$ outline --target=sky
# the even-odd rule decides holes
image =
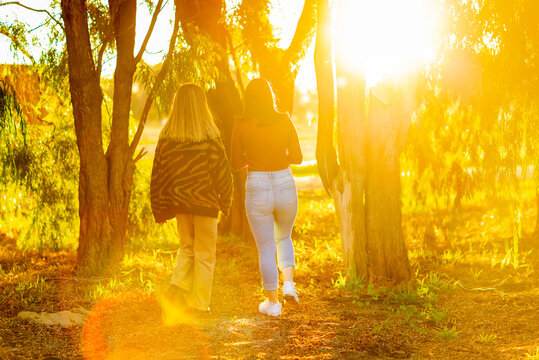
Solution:
[[[165,54],[172,29],[173,15],[173,1],[165,1],[165,7],[159,17],[143,58],[149,64],[159,63]],[[302,1],[276,1],[270,16],[270,20],[276,28],[275,35],[281,39],[280,46],[285,48],[290,42],[296,27],[289,24],[294,24],[301,12]],[[8,22],[16,20],[29,24],[29,37],[36,37],[39,42],[47,43],[47,28],[43,25],[49,16],[44,13],[31,11],[16,5],[0,6],[0,20]],[[301,66],[297,79],[297,84],[300,90],[315,87],[313,53],[312,48]],[[143,4],[137,7],[136,51],[140,47],[151,20],[151,15]],[[29,63],[24,57],[16,58],[10,50],[10,40],[4,36],[0,36],[0,63]],[[23,4],[36,9],[46,9],[61,22],[60,10],[50,10],[50,0],[18,0]],[[104,75],[113,74],[115,59],[105,59],[103,70]],[[35,58],[39,58],[41,50],[38,45],[29,51]],[[231,9],[239,2],[236,0],[227,0],[228,8]]]
[[[150,41],[143,57],[146,62],[153,64],[160,62],[168,46],[168,42],[172,28],[173,15],[171,11],[172,7],[172,2],[167,2],[164,11],[160,14]],[[0,19],[7,21],[11,21],[15,19],[29,24],[30,31],[29,36],[47,40],[46,26],[39,26],[44,24],[48,17],[46,13],[31,11],[19,6],[0,6]],[[145,6],[139,6],[137,10],[136,49],[140,48],[142,42],[149,26],[151,19],[151,14],[149,14]],[[13,56],[9,48],[11,42],[4,36],[0,36],[0,62],[5,63],[22,62]],[[60,10],[50,10],[50,0],[20,0],[20,3],[36,9],[47,9],[56,18],[61,21]],[[109,58],[103,70],[104,74],[111,73],[114,69],[114,60]],[[41,51],[38,45],[31,52],[37,59]]]

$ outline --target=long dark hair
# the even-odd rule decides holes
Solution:
[[[244,111],[242,120],[249,120],[255,117],[258,119],[258,126],[267,126],[275,123],[287,115],[280,112],[276,109],[274,95],[270,85],[264,78],[257,78],[250,81],[246,87],[244,101]]]

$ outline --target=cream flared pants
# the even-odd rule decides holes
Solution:
[[[186,299],[188,305],[196,309],[205,311],[209,310],[216,256],[217,218],[187,214],[178,214],[176,217],[180,242],[180,246],[177,256],[177,262],[173,270],[171,278],[171,284],[177,286],[186,291],[187,294]]]

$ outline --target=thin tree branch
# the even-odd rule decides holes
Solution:
[[[12,1],[10,2],[0,3],[0,6],[11,5],[17,5],[31,11],[38,12],[43,12],[45,13],[53,20],[65,31],[63,24],[58,21],[48,10],[42,9],[38,9],[32,8],[17,1]]]
[[[149,152],[143,147],[139,152],[137,156],[134,159],[134,161],[135,163],[143,157]]]
[[[104,54],[107,46],[109,42],[109,39],[106,39],[101,46],[101,47],[98,54],[97,65],[97,69],[96,71],[99,78],[101,77],[102,63]]]
[[[137,130],[130,146],[131,156],[134,154],[141,137],[144,128],[146,123],[151,106],[158,91],[165,77],[172,58],[179,30],[180,17],[178,7],[175,10],[175,20],[172,34],[167,54],[160,70],[156,76],[154,84],[146,100],[145,104]],[[137,155],[137,161],[139,158]]]
[[[156,23],[158,15],[162,9],[162,6],[163,0],[159,0],[157,4],[147,33],[144,39],[140,49],[134,60],[135,66],[140,61],[146,48],[148,42],[150,38]]]

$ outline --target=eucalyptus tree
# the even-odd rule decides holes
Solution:
[[[60,2],[65,30],[68,59],[70,92],[80,159],[79,186],[79,204],[80,226],[78,257],[78,265],[92,273],[99,272],[118,263],[123,258],[126,235],[127,220],[135,163],[144,153],[135,154],[153,97],[163,78],[178,34],[179,18],[176,14],[167,56],[150,94],[133,141],[129,140],[129,118],[133,79],[137,65],[141,60],[163,4],[162,0],[156,3],[150,26],[141,46],[135,54],[135,35],[137,4],[136,0],[110,0],[107,7],[99,2],[95,3],[94,10],[98,11],[104,21],[104,26],[98,49],[92,48],[91,33],[93,23],[88,22],[92,2],[81,0],[70,1],[64,0]],[[116,63],[114,74],[114,90],[110,141],[106,148],[103,143],[101,106],[103,101],[101,81],[101,72],[104,51],[111,45],[115,51]]]
[[[342,243],[347,274],[352,278],[362,278],[370,282],[382,282],[407,283],[412,277],[402,231],[401,214],[399,155],[403,148],[410,119],[410,109],[414,92],[407,82],[404,86],[383,85],[379,94],[366,98],[365,73],[350,70],[342,56],[347,52],[341,40],[332,33],[333,24],[332,7],[336,7],[336,19],[337,23],[344,15],[343,1],[333,2],[318,0],[317,5],[317,26],[315,55],[318,95],[318,120],[316,157],[321,178],[327,192],[333,198],[340,225]]]
[[[536,95],[539,91],[539,66],[537,59],[539,48],[539,25],[536,20],[536,15],[539,11],[539,3],[532,0],[510,3],[497,0],[481,3],[475,7],[460,1],[455,3],[451,10],[454,19],[466,19],[469,25],[465,26],[456,20],[452,23],[450,31],[456,39],[451,48],[463,50],[473,54],[480,67],[480,85],[481,93],[469,102],[478,115],[481,135],[480,150],[482,155],[482,166],[494,174],[490,178],[491,182],[505,186],[499,190],[517,193],[511,195],[517,203],[514,207],[516,212],[520,213],[518,181],[516,182],[518,167],[525,176],[529,165],[535,165],[536,196],[538,195],[539,179],[537,172],[539,161],[539,101]],[[539,197],[535,198],[539,210]],[[520,214],[515,214],[515,218],[520,219]],[[539,231],[539,221],[535,227]],[[500,182],[505,177],[506,181]]]
[[[25,7],[29,10],[48,13],[52,38],[56,45],[44,51],[41,61],[45,61],[48,74],[59,93],[69,89],[64,95],[71,100],[80,160],[79,179],[79,207],[80,223],[78,257],[79,266],[95,274],[119,262],[124,252],[127,217],[135,163],[144,153],[135,154],[149,111],[155,99],[160,110],[166,112],[172,96],[179,82],[197,81],[205,84],[211,105],[224,136],[224,143],[228,143],[234,118],[241,112],[240,95],[243,90],[242,81],[246,79],[245,70],[249,65],[236,58],[238,46],[223,26],[225,15],[222,1],[195,2],[175,0],[175,18],[167,55],[157,74],[141,60],[163,3],[159,0],[154,7],[150,1],[145,2],[154,11],[150,27],[140,48],[135,54],[135,32],[137,5],[135,0],[117,1],[84,0],[66,1],[53,0],[53,9],[35,9],[15,1],[0,4]],[[102,69],[107,57],[116,59],[113,82],[112,111],[109,140],[102,130],[103,118],[102,109],[103,99]],[[132,139],[129,134],[129,120],[131,92],[134,76],[140,76],[149,91],[139,123]],[[312,32],[312,1],[307,1],[305,7],[310,9],[310,26],[298,26],[298,34],[302,33],[301,40],[294,40],[294,47],[289,50],[289,63],[280,70],[293,74],[281,74],[283,78],[295,77],[297,62],[304,52],[305,41]],[[245,235],[248,226],[242,214],[241,180],[236,198],[237,215],[229,218],[224,230]],[[2,33],[21,35],[23,27],[16,25],[9,28],[2,27]],[[15,46],[21,53],[31,57],[24,43],[19,41]],[[229,68],[229,57],[235,59],[234,74]],[[62,12],[60,20],[54,13],[58,9]],[[268,23],[267,14],[258,20]],[[301,15],[300,24],[305,24],[305,15]],[[204,12],[197,11],[199,5],[204,7]],[[272,48],[274,41],[265,45]],[[289,90],[289,95],[293,93],[293,86]]]
[[[100,1],[75,0],[71,1],[53,1],[52,6],[61,11],[61,21],[47,10],[31,8],[18,2],[7,2],[0,5],[22,6],[31,11],[45,12],[56,25],[52,28],[51,36],[62,42],[58,49],[53,47],[43,53],[44,60],[68,69],[68,76],[52,66],[48,68],[51,77],[57,76],[59,81],[55,85],[62,83],[62,78],[69,80],[69,93],[72,107],[80,161],[79,174],[79,212],[80,222],[77,261],[80,269],[89,273],[98,273],[117,265],[123,257],[128,213],[135,163],[145,152],[135,153],[149,111],[143,112],[137,131],[133,139],[129,139],[129,125],[130,107],[133,79],[137,65],[141,60],[164,2],[160,0],[155,4],[151,24],[140,48],[135,54],[136,0],[119,1],[111,0],[106,4]],[[110,139],[103,139],[103,116],[102,111],[103,97],[101,72],[106,52],[116,57]],[[164,76],[178,35],[179,20],[176,14],[168,52],[160,72],[156,77],[147,103],[149,107]],[[22,42],[14,47],[22,48]]]

